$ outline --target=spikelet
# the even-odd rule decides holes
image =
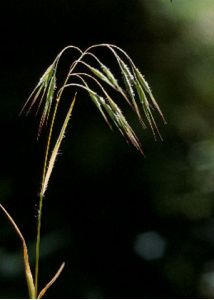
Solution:
[[[126,65],[122,59],[119,59],[118,61],[120,66],[124,82],[126,86],[127,91],[133,103],[134,101],[135,103],[135,93],[133,87],[134,76],[132,74],[130,70],[127,65]]]
[[[110,128],[111,130],[112,128],[111,124],[110,124],[108,119],[102,108],[102,106],[104,102],[104,98],[96,93],[91,91],[89,91],[89,95],[92,100],[100,112],[103,117],[105,121],[108,125]]]
[[[148,122],[153,133],[155,140],[156,138],[156,132],[157,132],[161,140],[162,138],[160,134],[160,133],[153,116],[150,107],[150,105],[144,91],[142,87],[138,81],[136,81],[136,88],[139,98],[140,101],[142,105],[145,116]]]
[[[107,76],[106,76],[96,68],[93,67],[87,64],[89,67],[89,68],[93,74],[97,76],[98,78],[105,82],[112,87],[114,87],[114,86]]]
[[[54,72],[51,78],[49,83],[48,83],[46,99],[40,120],[38,133],[38,137],[40,135],[43,125],[47,123],[51,109],[54,96],[54,94],[56,87],[56,81],[55,72]]]
[[[49,66],[40,79],[37,85],[27,100],[20,113],[23,113],[25,110],[27,115],[35,105],[36,107],[36,112],[38,115],[39,110],[43,105],[43,108],[40,119],[38,132],[38,136],[40,135],[43,125],[47,123],[52,105],[52,103],[54,96],[54,92],[56,88],[56,72],[55,65],[54,63]]]
[[[134,132],[129,124],[121,110],[115,102],[109,97],[107,99],[101,98],[101,103],[104,108],[111,119],[122,135],[126,138],[127,142],[131,143],[134,147],[135,147],[143,154],[142,148],[140,143]]]
[[[135,68],[134,71],[136,78],[136,80],[149,95],[151,100],[152,104],[154,107],[158,112],[162,118],[165,124],[166,124],[166,121],[160,108],[152,93],[151,88],[150,88],[148,83],[145,79],[143,75],[141,73],[138,68]]]
[[[101,64],[101,67],[103,71],[109,80],[116,89],[118,89],[119,86],[118,83],[117,79],[115,77],[108,67],[107,67],[103,64]]]

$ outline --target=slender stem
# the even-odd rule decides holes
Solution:
[[[39,209],[39,213],[37,227],[36,247],[36,251],[35,268],[35,296],[37,299],[38,287],[38,281],[39,265],[40,247],[40,239],[41,225],[41,221],[43,198],[43,196],[40,192]]]
[[[39,206],[39,210],[37,228],[36,248],[36,255],[35,274],[35,293],[37,297],[38,289],[38,282],[39,266],[40,246],[40,239],[41,227],[42,213],[44,194],[44,184],[46,173],[47,168],[48,160],[50,145],[53,129],[54,124],[57,111],[58,107],[59,101],[57,101],[55,106],[51,123],[49,132],[47,144],[46,148],[44,164],[43,171],[42,180],[42,184],[40,193]]]

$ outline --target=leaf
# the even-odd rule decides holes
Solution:
[[[48,289],[51,287],[58,278],[63,270],[65,265],[64,261],[54,276],[48,283],[41,291],[38,296],[38,299],[44,298],[43,297]]]
[[[28,251],[25,240],[21,232],[13,219],[4,207],[0,203],[0,207],[15,230],[22,243],[23,253],[24,263],[25,269],[25,273],[28,289],[30,298],[33,299],[35,298],[35,289],[34,282],[29,262]]]
[[[65,118],[64,122],[57,140],[55,144],[51,155],[49,160],[47,170],[45,176],[44,181],[42,184],[41,194],[44,196],[45,190],[46,192],[47,187],[56,159],[61,143],[64,137],[65,131],[67,127],[69,120],[71,116],[76,99],[76,93],[75,95]]]

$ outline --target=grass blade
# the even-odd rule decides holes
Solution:
[[[25,240],[21,232],[13,219],[4,207],[0,204],[0,207],[15,230],[22,243],[23,253],[24,263],[25,269],[25,273],[28,289],[29,295],[31,299],[34,299],[36,295],[35,294],[35,289],[34,282],[29,262],[28,251]]]
[[[68,111],[62,127],[59,135],[57,140],[55,144],[51,155],[49,161],[43,184],[42,185],[42,190],[41,192],[43,196],[46,190],[54,165],[61,143],[64,137],[65,131],[67,127],[69,120],[72,114],[73,109],[76,99],[76,93],[72,101],[72,102]]]
[[[64,261],[54,276],[48,283],[41,291],[38,296],[38,299],[44,298],[43,297],[47,291],[54,283],[58,278],[62,272],[64,268],[65,264]]]

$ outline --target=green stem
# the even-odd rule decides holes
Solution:
[[[42,180],[42,184],[40,193],[39,206],[39,210],[37,228],[36,248],[36,253],[35,272],[35,292],[37,298],[38,290],[38,281],[39,267],[40,247],[40,241],[41,227],[42,213],[44,194],[44,184],[46,173],[47,168],[50,145],[53,129],[54,124],[57,111],[58,107],[59,101],[57,101],[55,106],[49,132],[47,144],[45,153],[45,157],[43,171]]]
[[[40,241],[41,223],[42,208],[43,204],[43,196],[44,195],[40,194],[39,207],[39,213],[37,226],[37,230],[36,247],[36,254],[35,271],[35,296],[37,299],[38,289],[38,279],[39,265],[40,247]]]

